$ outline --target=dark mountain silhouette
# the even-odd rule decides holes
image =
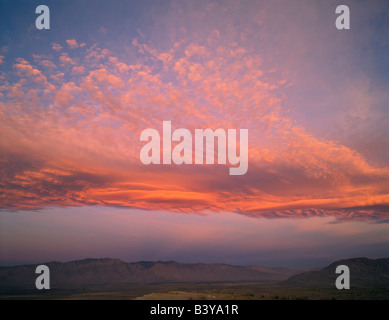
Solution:
[[[295,287],[334,287],[336,279],[339,275],[335,273],[337,266],[342,265],[348,266],[350,270],[350,286],[389,286],[389,258],[376,259],[360,258],[353,258],[351,259],[339,260],[320,270],[316,271],[310,271],[295,275],[286,280],[281,282],[281,285]]]
[[[268,268],[257,266],[234,266],[223,264],[205,264],[201,263],[191,264],[178,263],[174,261],[162,262],[163,261],[153,262],[144,261],[132,263],[126,263],[120,260],[106,258],[104,259],[88,259],[64,263],[56,262],[43,263],[50,268],[50,280],[52,288],[59,287],[70,287],[84,285],[103,285],[140,283],[144,284],[153,283],[173,283],[186,282],[190,283],[201,282],[226,282],[249,281],[276,281],[285,280],[297,271],[284,268]],[[3,267],[0,268],[0,287],[6,288],[19,287],[35,288],[35,280],[39,275],[34,273],[37,265],[23,265],[25,266]]]
[[[234,266],[223,264],[205,264],[201,263],[191,264],[178,263],[174,261],[162,262],[145,261],[130,263],[126,263],[120,260],[107,258],[103,259],[87,259],[63,263],[57,262],[42,263],[49,267],[51,287],[56,288],[75,287],[95,285],[141,284],[164,283],[188,283],[211,282],[243,282],[266,281],[277,281],[281,286],[300,287],[334,287],[336,278],[335,270],[338,265],[347,265],[350,269],[350,279],[351,286],[389,286],[389,258],[378,259],[356,258],[337,261],[320,270],[295,274],[299,271],[283,268],[269,268],[258,266]],[[37,264],[11,267],[0,267],[0,289],[21,288],[35,289],[35,281],[38,276],[35,272]]]

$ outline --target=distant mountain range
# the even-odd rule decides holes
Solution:
[[[202,282],[227,282],[250,281],[277,281],[284,280],[297,272],[294,270],[283,268],[268,268],[257,266],[234,266],[223,264],[205,264],[201,263],[191,264],[178,263],[174,261],[162,262],[149,262],[145,261],[130,263],[126,263],[120,260],[107,258],[103,259],[88,259],[64,263],[56,262],[43,263],[50,268],[50,279],[52,288],[59,287],[70,287],[84,285],[104,285],[138,283],[172,283],[185,282],[189,283]],[[13,287],[24,287],[35,288],[35,280],[38,276],[35,271],[37,265],[24,265],[26,266],[0,267],[0,287],[6,288]]]
[[[188,283],[211,282],[244,282],[277,281],[281,286],[304,287],[322,287],[334,286],[336,277],[335,270],[338,265],[346,265],[350,268],[351,286],[389,286],[389,258],[375,260],[364,258],[357,258],[337,261],[320,270],[302,273],[298,271],[284,268],[269,268],[258,266],[234,266],[223,264],[205,264],[201,263],[191,264],[178,263],[174,261],[162,262],[149,262],[145,261],[130,263],[126,263],[120,260],[107,258],[105,259],[88,259],[63,263],[57,262],[43,263],[50,268],[50,276],[51,288],[77,287],[91,285],[143,284],[160,283]],[[0,267],[0,289],[15,288],[35,288],[35,280],[38,276],[35,272],[37,264],[11,267]]]
[[[333,287],[335,283],[336,279],[339,275],[335,273],[337,266],[342,265],[348,266],[350,270],[350,286],[389,286],[389,258],[376,259],[360,258],[353,258],[351,259],[339,260],[320,270],[306,272],[292,276],[288,279],[279,283],[284,286],[299,287]]]

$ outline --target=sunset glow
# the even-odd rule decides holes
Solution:
[[[388,136],[389,76],[388,54],[389,10],[384,0],[363,4],[352,0],[352,29],[344,32],[335,28],[335,1],[147,1],[146,5],[130,1],[87,1],[82,3],[46,1],[52,13],[50,30],[36,30],[35,0],[17,6],[10,1],[3,1],[1,10],[0,87],[0,220],[3,264],[55,259],[64,260],[94,256],[107,256],[133,260],[152,260],[215,261],[239,264],[302,259],[326,259],[343,256],[389,256],[389,152]],[[144,165],[140,160],[140,152],[145,143],[140,140],[141,132],[150,127],[162,132],[162,121],[171,121],[172,129],[248,129],[248,172],[240,176],[228,175],[230,164],[220,165],[198,164]],[[323,238],[342,239],[335,251],[327,249],[318,257],[315,249],[335,244]],[[93,241],[81,233],[89,229],[103,244],[92,248]],[[43,237],[45,241],[29,242],[28,230]],[[56,238],[62,254],[56,254],[49,241]],[[361,251],[349,249],[354,236],[358,239]],[[89,249],[74,249],[73,237]],[[52,232],[61,222],[64,218],[64,232]],[[140,250],[129,244],[136,237]],[[269,226],[275,234],[268,234],[263,226]],[[218,247],[223,254],[212,259]],[[206,247],[206,243],[214,243],[215,250]],[[151,250],[157,242],[159,253]],[[288,247],[293,253],[281,255]],[[131,226],[127,233],[120,225]],[[187,220],[181,215],[194,215]]]

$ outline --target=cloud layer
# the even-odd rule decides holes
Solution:
[[[366,74],[345,84],[350,90],[340,93],[338,101],[330,96],[324,101],[319,99],[334,88],[329,83],[332,76],[323,69],[321,83],[316,78],[317,66],[306,56],[313,53],[324,61],[329,60],[336,45],[327,47],[322,44],[309,47],[314,35],[305,29],[303,23],[311,23],[319,9],[308,8],[311,14],[293,23],[293,27],[284,32],[284,22],[272,25],[270,17],[283,18],[291,10],[296,13],[299,7],[274,5],[278,10],[275,14],[257,7],[245,11],[247,22],[241,27],[243,18],[215,3],[200,9],[193,5],[172,2],[170,13],[161,18],[154,18],[154,25],[165,31],[169,39],[162,44],[155,32],[146,38],[140,30],[119,52],[115,46],[105,47],[93,42],[70,38],[50,43],[50,52],[14,57],[1,53],[0,65],[10,67],[11,72],[1,72],[0,99],[0,205],[2,209],[35,209],[52,206],[76,206],[99,205],[193,213],[230,211],[245,215],[271,218],[278,217],[334,216],[340,219],[383,220],[389,217],[389,167],[374,159],[374,149],[379,153],[384,145],[378,141],[375,147],[365,148],[356,141],[339,141],[332,136],[313,129],[327,123],[329,111],[340,114],[335,123],[345,132],[358,132],[348,127],[358,117],[366,127],[363,132],[370,132],[380,117],[384,120],[387,114],[374,107],[377,101],[388,101],[384,94],[372,98],[365,85]],[[153,128],[161,131],[163,120],[171,120],[173,129],[249,129],[249,168],[246,176],[234,177],[228,175],[228,167],[219,165],[145,166],[140,162],[139,153],[143,143],[139,142],[141,130]],[[345,66],[345,73],[338,76],[345,79],[355,74],[351,66]],[[351,119],[347,103],[354,103],[358,95],[358,102]],[[182,17],[198,23],[192,30]],[[253,45],[255,41],[267,46],[262,50]],[[314,32],[321,30],[323,23],[320,18]],[[297,93],[301,93],[299,105],[294,105]],[[310,114],[298,122],[299,113]],[[244,6],[240,2],[236,8],[241,14]],[[300,72],[304,74],[305,83],[296,75]],[[286,60],[284,49],[291,49]],[[109,34],[109,28],[101,27],[105,34]],[[356,83],[361,84],[357,93],[354,88]],[[323,91],[316,94],[309,90]]]
[[[159,51],[136,39],[132,43],[139,54],[138,63],[126,64],[107,49],[91,46],[74,55],[53,44],[53,59],[36,55],[33,63],[19,57],[12,63],[17,81],[5,83],[1,88],[1,100],[2,207],[9,209],[30,209],[48,206],[105,205],[190,212],[199,212],[209,210],[223,211],[228,210],[246,214],[271,217],[276,216],[335,215],[342,217],[375,218],[387,217],[389,169],[371,166],[361,154],[335,142],[316,138],[281,112],[282,89],[289,83],[263,65],[261,57],[235,44],[228,46],[219,44],[217,32],[204,43],[177,43],[168,51]],[[182,128],[249,128],[249,173],[242,177],[230,177],[222,166],[144,166],[139,162],[140,132],[148,127],[162,130],[162,120],[172,120],[173,129]],[[78,47],[76,40],[66,40],[71,50]]]

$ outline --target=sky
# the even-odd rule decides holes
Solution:
[[[389,257],[389,69],[389,6],[386,0],[360,1],[276,0],[270,1],[44,1],[50,9],[50,30],[37,30],[35,9],[42,1],[0,0],[0,264],[5,265],[104,257],[119,258],[125,261],[154,260],[302,267],[324,265],[338,259],[362,256],[372,258]],[[248,129],[248,172],[240,176],[228,175],[229,164],[144,165],[140,160],[140,151],[146,143],[139,140],[142,130],[153,128],[162,133],[162,121],[171,121],[172,129]],[[348,5],[351,13],[351,30],[337,30],[335,9],[340,4]]]

